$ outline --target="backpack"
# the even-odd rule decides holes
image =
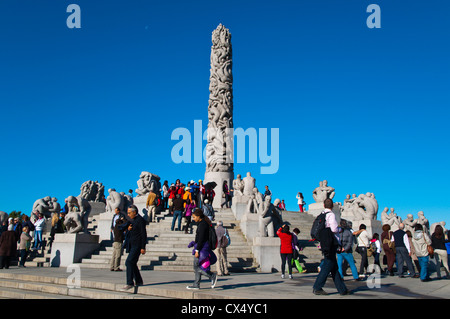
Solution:
[[[222,237],[221,248],[225,248],[229,246],[231,243],[231,239],[227,230],[225,230],[225,235]]]
[[[370,257],[374,255],[376,253],[377,249],[375,242],[371,242],[369,245],[369,248],[367,250],[367,256]]]
[[[323,212],[317,216],[313,223],[310,234],[312,239],[315,240],[319,240],[319,236],[321,231],[325,229],[325,224],[327,211],[326,213]]]
[[[208,239],[209,245],[211,250],[215,250],[217,248],[218,242],[217,235],[215,231],[215,230],[211,224],[209,231],[209,241]]]

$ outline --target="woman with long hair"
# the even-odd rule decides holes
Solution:
[[[441,276],[441,271],[440,273],[441,264],[442,263],[445,269],[447,279],[450,279],[449,269],[448,262],[448,256],[447,251],[445,245],[445,238],[443,228],[441,225],[436,225],[434,232],[431,237],[432,245],[434,250],[434,254],[436,261],[436,268],[437,276],[440,280]]]
[[[197,223],[197,227],[195,239],[194,269],[195,276],[195,280],[192,286],[188,286],[185,288],[193,290],[198,290],[200,287],[201,276],[203,275],[207,277],[211,282],[211,288],[214,288],[217,282],[217,274],[211,272],[203,270],[200,266],[200,262],[199,258],[200,256],[200,252],[208,251],[206,252],[213,255],[212,249],[209,244],[209,231],[215,231],[212,226],[210,219],[205,216],[202,209],[196,208],[192,214],[192,219]]]

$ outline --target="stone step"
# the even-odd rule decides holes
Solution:
[[[148,299],[147,296],[131,294],[126,292],[112,291],[101,289],[83,288],[70,288],[65,284],[60,284],[41,282],[32,280],[10,279],[0,279],[0,287],[5,289],[0,289],[0,296],[4,297],[20,299],[100,299]]]

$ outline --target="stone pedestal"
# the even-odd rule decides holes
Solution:
[[[98,215],[104,212],[105,212],[106,204],[102,202],[97,202],[89,201],[89,203],[91,206],[91,211],[89,215],[89,216],[93,216]]]
[[[280,238],[276,237],[254,237],[253,242],[252,251],[254,255],[257,262],[259,263],[261,272],[268,273],[281,270],[280,247]]]
[[[133,204],[138,208],[138,212],[141,217],[143,217],[146,222],[150,221],[149,220],[148,211],[146,208],[146,204],[148,196],[148,193],[147,195],[141,196],[140,196],[133,198]],[[125,214],[127,214],[126,211]]]
[[[50,262],[52,267],[66,267],[74,263],[79,263],[81,259],[90,256],[99,246],[99,236],[88,234],[78,233],[76,234],[56,234],[55,239],[52,245],[51,259]]]
[[[100,241],[105,240],[111,240],[111,225],[112,223],[113,213],[107,212],[103,212],[105,213],[100,214],[98,218],[98,225],[96,231],[96,233],[99,237]]]
[[[240,226],[243,233],[246,238],[251,241],[254,237],[260,236],[259,231],[259,218],[257,214],[245,213],[242,218],[241,221]]]
[[[352,221],[352,228],[354,231],[359,230],[360,225],[362,224],[366,225],[366,230],[369,234],[372,237],[374,233],[378,233],[381,239],[382,228],[382,224],[381,221],[377,220],[358,220],[356,221]]]
[[[315,203],[308,205],[308,209],[307,213],[312,215],[316,217],[317,216],[324,210],[324,206],[323,203]],[[333,209],[332,210],[336,217],[336,219],[338,223],[339,224],[341,216],[340,218],[341,213],[340,210],[340,205],[334,203]]]
[[[243,217],[246,212],[246,211],[250,197],[245,195],[241,195],[243,196],[234,196],[232,200],[232,202],[231,209],[236,219],[240,221]]]
[[[234,176],[233,172],[207,172],[206,171],[205,176],[203,183],[204,185],[208,183],[209,182],[213,182],[217,183],[217,185],[214,189],[215,195],[214,200],[212,204],[212,207],[217,209],[221,208],[221,204],[225,202],[225,198],[222,197],[223,193],[223,182],[226,180],[228,184],[228,188],[231,189]]]

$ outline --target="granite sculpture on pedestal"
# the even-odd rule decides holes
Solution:
[[[429,222],[427,218],[425,218],[424,213],[423,211],[419,211],[418,214],[418,218],[415,220],[416,224],[421,224],[423,228],[423,232],[426,233],[428,233],[430,229],[429,226]]]
[[[147,196],[152,190],[155,193],[160,192],[161,187],[160,178],[159,176],[146,171],[142,171],[144,172],[141,172],[139,180],[137,181],[138,187],[139,188],[134,191],[138,194],[137,197]]]
[[[387,206],[383,211],[381,215],[381,219],[382,225],[383,225],[387,224],[392,228],[389,230],[394,232],[399,229],[400,223],[402,223],[402,219],[394,212],[394,208],[391,208],[389,215],[388,213],[389,209]]]
[[[50,196],[46,196],[46,197],[36,200],[33,205],[32,212],[37,213],[35,212],[43,214],[43,216],[49,218],[51,215],[50,209],[52,208],[51,199],[51,197]]]
[[[417,222],[414,218],[412,214],[408,214],[406,219],[403,220],[403,223],[405,227],[404,231],[410,231],[413,235],[414,231],[414,228],[417,223]]]
[[[52,215],[56,213],[57,214],[59,214],[61,211],[61,205],[58,203],[57,198],[53,197],[50,202],[49,204],[49,208],[48,210],[51,214]]]
[[[111,188],[107,190],[109,194],[106,200],[106,212],[111,214],[111,217],[117,207],[118,208],[119,208],[121,212],[125,212],[124,209],[124,204],[123,197],[113,188]]]
[[[213,182],[220,186],[215,188],[216,195],[212,204],[215,209],[221,207],[222,197],[222,186],[225,179],[230,186],[234,178],[233,167],[233,92],[232,85],[233,81],[232,70],[232,57],[231,34],[221,23],[212,34],[210,81],[209,92],[210,90],[208,109],[208,120],[206,154],[206,167],[204,183]]]
[[[66,227],[70,233],[76,233],[83,232],[88,235],[88,218],[91,210],[91,206],[88,201],[80,196],[76,197],[70,196],[65,200],[68,207],[68,213],[65,217],[64,223]]]
[[[324,203],[325,199],[330,198],[328,199],[333,199],[336,193],[333,187],[328,186],[328,181],[324,180],[319,182],[319,186],[314,189],[312,193],[315,203],[310,204],[308,207],[308,213],[314,216],[318,216],[324,209]],[[338,221],[340,220],[341,208],[340,203],[334,202],[333,211]]]
[[[335,189],[329,186],[327,180],[326,180],[319,182],[319,187],[315,188],[313,192],[313,197],[317,204],[318,203],[322,203],[328,198],[333,199],[335,195]]]
[[[88,201],[95,202],[105,202],[105,198],[104,193],[105,188],[103,184],[96,181],[94,181],[90,180],[83,183],[80,189],[80,196]]]
[[[64,220],[64,224],[68,233],[78,233],[83,231],[83,224],[79,207],[78,199],[77,198],[73,196],[69,196],[66,200],[66,201],[68,208],[68,212],[65,217]]]
[[[245,185],[245,182],[241,179],[241,175],[237,173],[237,177],[234,181],[233,179],[233,195],[234,197],[239,196],[243,196],[244,189]]]
[[[363,220],[376,220],[378,211],[378,203],[376,199],[374,194],[369,192],[365,194],[360,194],[357,198],[354,193],[352,199],[349,194],[347,195],[342,208],[341,209],[341,218],[348,220],[354,221]]]

